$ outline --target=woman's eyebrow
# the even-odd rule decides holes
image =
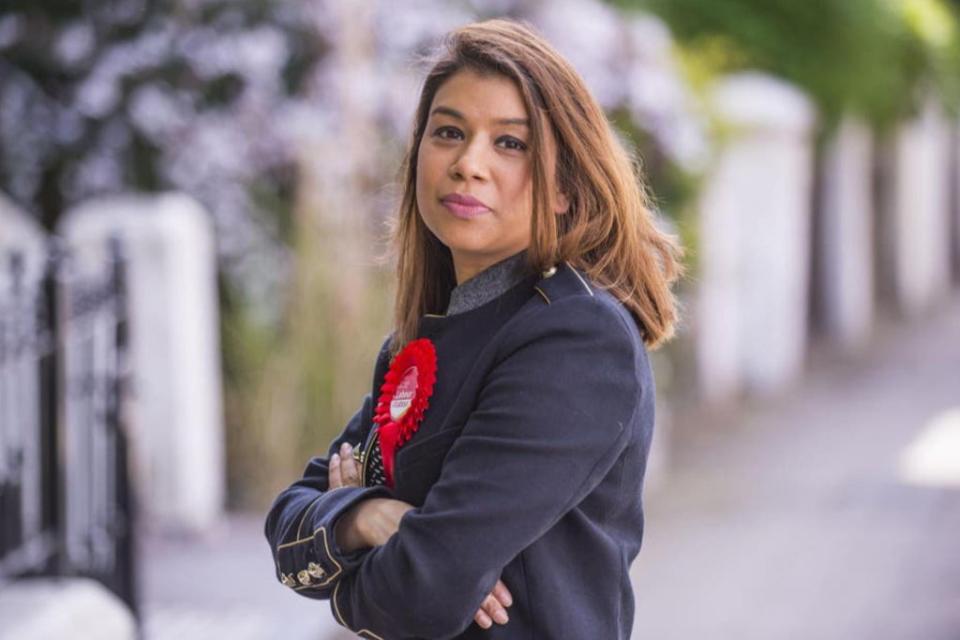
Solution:
[[[431,111],[431,115],[440,114],[445,114],[462,121],[466,120],[465,116],[460,112],[452,108],[440,105],[436,107]],[[495,124],[512,125],[520,125],[530,127],[530,120],[526,118],[502,118],[494,121]]]

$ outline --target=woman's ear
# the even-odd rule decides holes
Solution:
[[[570,205],[567,197],[560,189],[556,189],[554,193],[554,213],[558,215],[566,214],[569,210]]]

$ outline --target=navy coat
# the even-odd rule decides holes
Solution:
[[[635,606],[628,570],[640,549],[644,523],[641,492],[654,423],[654,382],[646,350],[634,320],[622,304],[565,262],[548,275],[533,274],[495,299],[453,316],[424,315],[417,334],[435,342],[438,380],[418,432],[397,452],[394,489],[380,485],[327,490],[327,461],[345,440],[367,451],[376,436],[371,416],[388,364],[385,342],[376,363],[372,390],[325,456],[311,459],[302,478],[278,495],[266,519],[265,532],[275,558],[277,578],[302,596],[328,600],[337,621],[363,638],[398,639],[499,638],[532,640],[570,638],[611,640],[630,637]],[[416,506],[402,517],[398,532],[382,546],[343,554],[331,535],[338,517],[360,500],[376,496],[394,497]],[[500,577],[514,596],[507,624],[483,629],[473,622],[475,612]],[[363,463],[365,483],[370,484],[369,453]]]

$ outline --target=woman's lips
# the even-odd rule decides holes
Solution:
[[[442,204],[454,215],[460,218],[468,219],[473,218],[490,211],[486,206],[478,205],[470,205],[464,204],[451,200],[442,200]]]
[[[471,194],[454,192],[447,194],[440,199],[441,203],[455,216],[462,219],[471,219],[490,211],[486,204]]]

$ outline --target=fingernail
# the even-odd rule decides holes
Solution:
[[[351,453],[352,449],[349,443],[344,443],[341,448],[341,451],[345,454],[343,455],[348,455]]]
[[[492,622],[487,618],[485,618],[479,623],[482,628],[486,629],[492,626]]]
[[[513,604],[512,597],[508,595],[506,595],[503,602],[505,606],[510,606]]]
[[[494,614],[494,619],[500,624],[506,624],[508,621],[508,617],[505,612],[499,611]]]
[[[331,462],[334,462],[338,460],[339,459],[339,455],[337,453],[333,453],[331,457]]]

